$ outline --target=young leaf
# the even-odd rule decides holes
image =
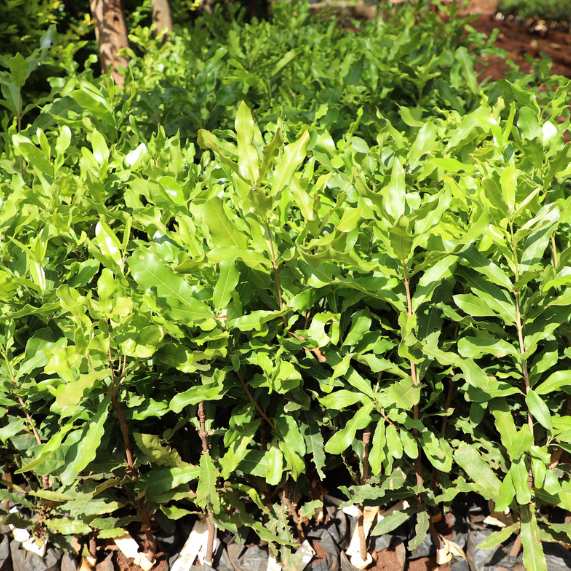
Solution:
[[[393,160],[391,176],[389,184],[384,189],[382,194],[383,198],[383,203],[385,210],[394,223],[405,213],[406,197],[405,172],[399,159],[395,156]]]
[[[95,241],[104,259],[111,262],[122,270],[123,268],[123,258],[121,250],[121,244],[111,228],[103,221],[99,221],[96,226],[95,231],[96,236]]]

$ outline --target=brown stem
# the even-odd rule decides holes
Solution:
[[[510,557],[517,558],[520,552],[522,544],[521,534],[518,534],[510,550],[509,555]]]
[[[370,475],[369,452],[369,447],[371,439],[371,434],[372,434],[370,430],[364,431],[362,436],[363,448],[363,460],[362,483],[366,483],[368,480]]]
[[[199,424],[199,435],[201,442],[201,453],[205,455],[209,455],[209,451],[208,434],[206,428],[206,416],[204,402],[201,401],[198,405],[197,415]],[[207,540],[207,545],[205,558],[207,563],[212,563],[213,552],[214,548],[215,529],[212,512],[209,507],[207,510],[207,527],[208,531]]]
[[[199,423],[199,435],[201,442],[202,454],[209,454],[208,435],[206,429],[206,415],[204,406],[204,402],[200,402],[198,406],[198,410],[197,414]]]
[[[273,429],[274,427],[273,423],[267,415],[261,406],[254,398],[246,382],[243,378],[241,373],[238,370],[237,376],[242,387],[248,399],[256,409],[260,417]]]
[[[130,477],[134,479],[138,478],[138,471],[135,464],[135,459],[130,437],[128,420],[122,403],[119,394],[120,387],[126,376],[127,362],[127,357],[123,356],[119,358],[119,363],[118,372],[115,371],[113,358],[111,352],[111,342],[109,342],[108,356],[109,366],[111,373],[111,383],[109,394],[113,411],[119,425],[125,454],[125,458],[127,465],[127,471]],[[152,519],[145,503],[144,497],[140,497],[135,500],[135,504],[138,515],[141,522],[141,528],[144,538],[144,551],[153,558],[157,548],[156,540],[152,531]]]
[[[111,373],[111,386],[109,392],[113,410],[120,428],[127,466],[128,473],[135,478],[137,474],[134,459],[133,451],[131,446],[128,423],[125,412],[119,397],[119,389],[125,374],[126,364],[126,358],[121,359],[120,375],[118,378],[115,372],[110,348],[108,352],[108,357]]]
[[[407,314],[410,318],[414,316],[414,311],[410,286],[410,280],[406,260],[403,260],[402,263],[404,279],[404,283],[407,305]],[[422,486],[424,482],[422,475],[420,453],[415,461],[416,482],[418,487]],[[416,363],[410,358],[410,373],[413,386],[418,386],[419,382],[416,365]],[[419,420],[420,414],[419,405],[415,404],[413,408],[413,416],[415,420]],[[418,437],[417,431],[415,429],[414,433]],[[420,502],[420,498],[416,499]]]
[[[30,414],[26,402],[19,395],[15,395],[31,431],[38,446],[42,444],[42,441],[34,420]],[[13,392],[16,392],[17,382],[15,374],[8,358],[8,354],[4,352],[3,355],[8,371],[10,379],[15,388]],[[45,475],[42,478],[42,486],[45,490],[50,488],[50,483],[49,476]]]
[[[282,504],[284,504],[288,511],[296,526],[297,531],[301,540],[303,540],[305,536],[302,524],[301,516],[300,518],[297,507],[297,503],[290,498],[288,493],[287,484],[282,491]]]
[[[514,293],[515,303],[515,317],[520,353],[522,356],[522,362],[521,362],[525,393],[527,395],[530,390],[530,384],[527,360],[524,356],[526,350],[523,329],[523,325],[521,316],[520,297],[520,292],[516,289]],[[528,409],[527,420],[532,436],[534,428],[533,420]]]
[[[309,349],[305,348],[306,352],[308,351],[312,353],[318,362],[322,363],[327,361],[327,359],[318,346],[317,348],[313,348]],[[288,331],[288,334],[302,342],[306,341],[304,337],[299,335],[292,331]]]
[[[362,437],[363,448],[362,471],[361,483],[364,484],[368,481],[370,473],[369,454],[369,447],[371,439],[371,430],[364,430]],[[364,528],[364,522],[363,505],[360,508],[360,514],[357,520],[357,526],[359,541],[359,547],[361,560],[364,561],[367,559],[367,540]]]
[[[359,543],[360,557],[362,561],[367,561],[367,541],[364,528],[364,515],[362,509],[357,521],[357,527],[359,539]]]

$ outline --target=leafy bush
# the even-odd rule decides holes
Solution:
[[[571,21],[571,2],[568,0],[500,0],[499,9],[506,13],[513,13],[523,18],[530,17],[536,17],[560,21]]]
[[[331,487],[349,503],[398,507],[372,531],[378,536],[412,519],[415,529],[411,549],[426,537],[431,516],[469,492],[478,495],[499,511],[510,510],[511,522],[488,543],[521,533],[527,569],[545,569],[539,538],[558,540],[570,535],[557,510],[571,510],[571,480],[559,456],[571,446],[567,395],[570,384],[570,151],[563,138],[569,127],[569,83],[561,79],[548,97],[527,88],[527,78],[491,85],[486,93],[477,85],[468,51],[452,43],[428,53],[429,32],[405,10],[403,40],[387,24],[369,28],[349,41],[330,25],[309,23],[283,31],[283,37],[314,37],[325,53],[346,54],[329,62],[333,75],[300,39],[268,61],[270,23],[219,30],[234,58],[208,47],[187,76],[189,45],[177,39],[157,57],[136,62],[123,93],[105,79],[94,82],[88,73],[52,82],[53,94],[27,126],[7,121],[0,167],[0,397],[3,483],[0,497],[21,509],[3,518],[54,536],[95,533],[99,538],[114,537],[137,526],[202,512],[242,538],[253,531],[286,561],[298,540],[293,523],[301,527],[297,506],[307,515],[315,510],[315,487]],[[255,82],[280,67],[269,84]],[[261,69],[243,70],[250,57]],[[289,49],[300,50],[283,65]]]

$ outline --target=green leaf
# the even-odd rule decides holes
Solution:
[[[404,410],[411,410],[420,401],[420,387],[413,384],[412,379],[406,378],[391,384],[386,391],[387,397],[399,407]]]
[[[70,485],[75,479],[95,458],[105,430],[105,424],[108,414],[108,402],[103,402],[99,407],[92,420],[87,423],[87,427],[84,431],[83,436],[81,440],[76,447],[74,455],[70,460],[60,477],[64,485]]]
[[[219,264],[220,271],[219,276],[213,292],[213,303],[216,310],[219,311],[227,306],[230,301],[239,281],[240,275],[235,263],[232,261],[224,261]]]
[[[523,563],[526,571],[547,571],[547,566],[543,550],[540,532],[533,506],[523,506],[520,510],[521,532],[521,537],[523,549]]]
[[[468,475],[478,486],[479,492],[487,499],[495,500],[498,496],[500,492],[501,483],[491,468],[483,459],[477,450],[473,446],[465,444],[461,444],[454,454],[454,459]]]
[[[384,449],[386,445],[386,436],[385,423],[382,419],[378,421],[372,440],[372,445],[369,456],[369,462],[373,475],[376,476],[380,475],[383,461],[384,461],[385,457]]]
[[[0,442],[4,443],[11,438],[24,430],[26,426],[25,420],[20,418],[14,418],[9,420],[8,424],[0,428]]]
[[[537,386],[534,390],[537,395],[544,395],[571,386],[571,370],[558,370],[551,374],[547,379]]]
[[[450,445],[446,440],[437,438],[431,431],[425,430],[421,434],[421,445],[424,452],[431,463],[437,470],[447,473],[451,471],[453,458],[452,451]]]
[[[513,462],[510,468],[510,473],[513,484],[515,490],[517,503],[522,506],[529,504],[532,498],[531,494],[529,478],[529,473],[524,459],[520,459],[514,462]]]
[[[276,486],[281,482],[283,471],[283,454],[277,445],[271,445],[265,455],[265,461],[267,465],[266,477],[266,481],[269,485]]]
[[[519,430],[516,428],[512,413],[507,402],[503,399],[497,399],[493,405],[491,411],[495,419],[495,424],[497,429],[500,434],[500,442],[506,449],[509,455],[512,460],[517,460],[526,452],[530,451],[533,443],[533,438],[527,425],[522,426]]]
[[[396,222],[405,213],[406,197],[405,172],[398,157],[394,157],[393,161],[390,181],[388,185],[383,189],[382,193],[383,203],[385,210],[392,220]]]
[[[346,336],[343,344],[351,346],[357,344],[362,339],[363,335],[369,331],[373,320],[365,313],[359,312],[353,316],[350,329]]]
[[[326,478],[324,471],[326,460],[324,449],[324,440],[318,426],[313,426],[305,435],[305,441],[307,452],[310,454],[317,473],[322,481]]]
[[[91,143],[94,157],[97,163],[101,165],[108,160],[109,156],[109,150],[104,137],[100,132],[94,130],[87,134],[87,138]]]
[[[394,458],[398,460],[403,457],[403,446],[397,428],[392,423],[387,426],[386,431],[386,438],[387,452]]]
[[[376,525],[371,532],[371,535],[375,536],[388,534],[396,529],[409,520],[413,513],[410,511],[393,511],[388,515],[379,517]]]
[[[174,396],[169,403],[169,408],[176,413],[180,413],[186,406],[196,405],[203,401],[214,401],[222,399],[224,395],[224,389],[217,382],[204,385],[198,385],[190,388],[185,391]]]
[[[530,412],[533,416],[545,429],[550,431],[552,428],[551,416],[548,407],[541,397],[531,388],[527,393],[525,399]]]
[[[182,465],[183,461],[177,451],[163,444],[160,437],[156,435],[134,432],[133,437],[137,446],[153,465],[173,467]]]
[[[121,250],[121,244],[113,231],[105,222],[100,220],[97,224],[95,230],[95,242],[105,260],[112,263],[112,267],[119,267],[122,271],[123,267],[123,258]]]
[[[151,248],[140,248],[133,253],[128,261],[133,279],[145,290],[155,288],[158,296],[169,306],[173,318],[183,320],[187,323],[195,323],[212,317],[212,313],[209,307],[203,302],[196,298],[193,288],[180,276],[170,269]]]
[[[91,528],[85,523],[80,520],[65,518],[48,518],[46,522],[47,527],[50,532],[65,535],[86,535],[91,532]]]
[[[453,297],[454,303],[464,312],[474,317],[496,317],[497,315],[491,307],[482,300],[476,296],[471,294],[459,294],[454,296]]]
[[[344,427],[336,432],[328,441],[325,446],[325,451],[332,454],[340,454],[353,444],[357,430],[363,429],[369,425],[371,421],[371,412],[373,408],[373,404],[369,402],[359,409],[352,419],[348,421]]]
[[[213,198],[204,204],[202,210],[204,221],[207,226],[211,236],[214,247],[219,248],[223,248],[234,247],[238,249],[246,249],[248,244],[247,236],[232,224],[224,209],[223,202],[218,198]]]
[[[502,192],[502,196],[504,201],[508,207],[509,212],[511,213],[515,210],[517,178],[518,172],[513,161],[509,165],[502,170],[500,177],[500,184]]]
[[[501,358],[510,355],[516,357],[519,353],[512,344],[502,339],[497,338],[486,331],[477,331],[475,336],[462,337],[458,342],[458,351],[462,357],[473,359],[478,359],[486,355],[491,355],[497,358]]]
[[[258,154],[253,144],[256,134],[260,137],[254,122],[251,112],[246,103],[242,101],[238,107],[235,120],[235,126],[237,138],[237,144],[239,168],[240,174],[255,185],[259,175]]]
[[[452,275],[452,270],[457,262],[457,256],[446,256],[425,271],[419,281],[413,297],[413,306],[416,310],[424,303],[430,300],[435,289],[442,284],[443,280]]]
[[[196,503],[202,507],[211,507],[216,514],[220,509],[220,499],[217,490],[216,484],[218,472],[210,455],[204,452],[200,457],[198,484],[196,492]]]
[[[306,151],[310,136],[308,131],[304,131],[297,141],[286,146],[277,160],[277,166],[273,174],[272,187],[272,191],[273,195],[278,195],[289,183],[295,171],[302,163],[306,156]]]
[[[320,398],[320,402],[326,409],[337,410],[342,410],[358,402],[362,401],[363,395],[357,391],[341,390],[330,393],[330,394]]]
[[[519,528],[519,523],[515,523],[497,531],[492,533],[484,540],[478,544],[478,548],[482,550],[487,550],[496,548],[502,544],[506,541],[514,534],[518,532]]]

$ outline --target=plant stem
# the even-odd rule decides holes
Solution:
[[[108,357],[111,373],[111,383],[110,396],[112,407],[118,422],[122,438],[128,473],[133,477],[137,477],[137,472],[134,461],[134,456],[131,445],[129,431],[128,423],[125,412],[119,397],[119,389],[125,375],[126,363],[126,356],[121,361],[120,375],[118,377],[115,372],[110,347],[108,353]]]
[[[38,446],[42,444],[41,436],[38,431],[34,420],[30,414],[26,403],[22,397],[18,395],[15,395],[19,405],[26,419],[30,430],[31,431]],[[7,368],[11,383],[17,388],[17,382],[15,373],[9,360],[7,352],[2,351],[2,354]],[[50,483],[49,476],[45,475],[42,478],[42,486],[45,490],[50,488]]]
[[[363,449],[363,456],[362,463],[363,461],[362,478],[362,483],[366,483],[368,481],[370,472],[369,455],[369,447],[372,434],[370,430],[365,430],[362,435]]]
[[[403,278],[407,304],[407,314],[410,318],[414,316],[414,312],[410,284],[410,278],[408,272],[407,264],[406,260],[402,260]],[[422,475],[420,453],[415,461],[416,483],[420,488],[424,482]],[[419,386],[419,381],[417,371],[416,364],[411,358],[409,361],[411,378],[413,386]],[[413,414],[414,420],[419,420],[420,414],[419,406],[418,403],[413,406]],[[414,434],[418,437],[416,429]],[[418,500],[420,502],[419,497]]]
[[[205,455],[209,455],[208,434],[206,430],[206,416],[204,404],[202,400],[198,405],[198,409],[197,413],[199,425],[199,437],[201,441],[201,454]],[[206,553],[205,558],[207,563],[212,563],[212,559],[214,547],[215,531],[212,512],[209,507],[207,510],[207,527],[208,531]]]
[[[361,481],[363,485],[368,481],[370,472],[369,455],[369,448],[371,437],[371,430],[365,430],[362,436],[363,448],[362,471],[362,476]],[[359,537],[360,556],[362,561],[367,560],[367,540],[364,528],[364,506],[360,506],[360,514],[357,520],[357,526]]]
[[[128,421],[123,405],[119,397],[119,389],[126,376],[127,361],[127,357],[123,356],[119,358],[119,368],[118,372],[115,371],[113,358],[111,351],[111,341],[109,341],[108,356],[109,365],[111,372],[111,386],[109,392],[112,408],[120,428],[127,466],[127,471],[130,477],[134,479],[138,478],[138,471],[135,465],[135,459],[130,437]],[[156,550],[156,543],[152,530],[152,520],[143,497],[135,499],[135,504],[141,523],[141,530],[145,538],[144,545],[144,551],[149,553],[153,559]]]
[[[240,371],[237,371],[237,376],[242,387],[248,399],[252,404],[255,408],[261,418],[273,429],[274,425],[261,406],[254,398],[249,388]]]
[[[552,263],[553,266],[556,271],[559,265],[559,259],[555,237],[553,234],[550,239],[551,249],[552,259]]]

